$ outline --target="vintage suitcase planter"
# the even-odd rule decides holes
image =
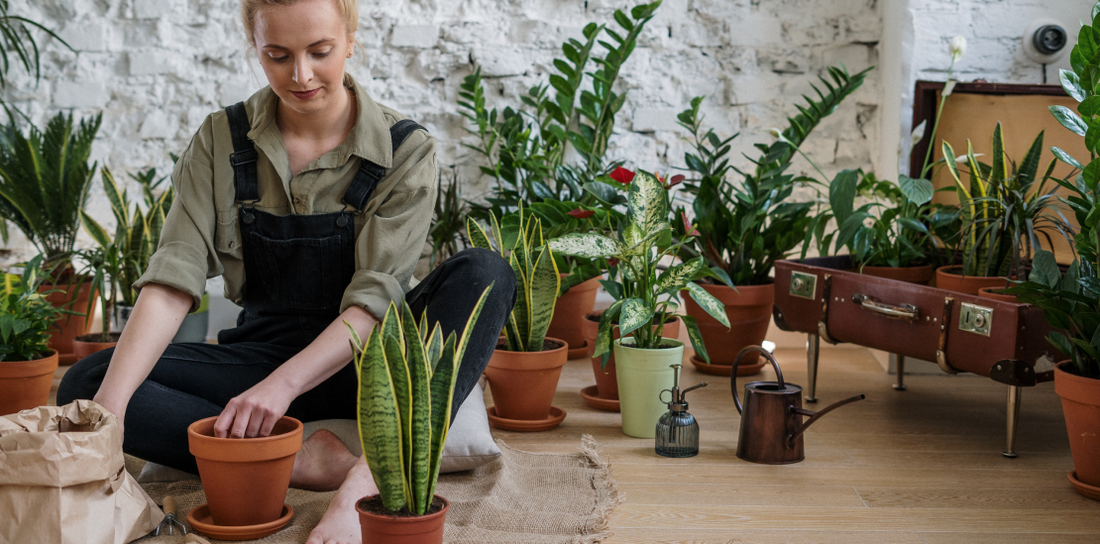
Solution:
[[[778,262],[776,266],[776,301],[773,313],[777,326],[783,330],[809,333],[807,401],[814,403],[819,340],[834,343],[848,342],[897,354],[898,388],[903,390],[904,358],[909,357],[936,362],[946,373],[971,372],[1008,385],[1007,431],[1005,457],[1015,457],[1014,443],[1021,388],[1052,380],[1054,363],[1060,356],[1045,339],[1050,327],[1040,309],[1028,304],[1016,304],[930,287],[863,275],[849,271],[849,259],[845,256]]]

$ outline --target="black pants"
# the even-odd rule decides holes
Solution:
[[[136,390],[126,409],[124,451],[139,458],[197,474],[194,457],[189,453],[186,428],[195,421],[220,414],[229,401],[264,379],[300,350],[266,343],[242,342],[229,345],[195,344],[173,344],[168,347],[147,378]],[[462,329],[485,287],[496,282],[472,334],[458,373],[452,417],[473,388],[487,364],[516,297],[516,280],[508,263],[490,250],[472,249],[459,253],[439,266],[414,289],[405,296],[417,319],[426,309],[429,326],[441,323],[444,335]],[[352,419],[356,418],[357,379],[354,368],[349,364],[325,381],[293,401],[286,414],[304,422],[337,418]],[[79,399],[91,399],[96,394],[106,373],[113,351],[109,348],[77,362],[64,376],[58,390],[57,401],[60,406]]]

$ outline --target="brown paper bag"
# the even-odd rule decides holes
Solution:
[[[126,470],[118,424],[115,416],[94,402],[87,400],[78,400],[65,406],[46,406],[0,417],[0,544],[125,544],[151,532],[163,518],[163,513]]]

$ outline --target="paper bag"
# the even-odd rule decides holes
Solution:
[[[125,544],[151,532],[164,517],[162,512],[125,469],[117,417],[90,400],[78,400],[65,406],[46,406],[0,417],[0,544]]]

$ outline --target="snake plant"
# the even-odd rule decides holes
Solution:
[[[561,281],[553,250],[545,244],[540,220],[521,206],[517,213],[507,215],[499,223],[494,213],[489,213],[493,238],[497,244],[495,250],[510,263],[517,281],[518,297],[504,328],[508,351],[536,352],[543,350],[546,333],[552,319]],[[467,232],[474,247],[494,250],[490,237],[478,222],[471,217],[467,219]],[[510,245],[511,251],[505,250]]]
[[[418,325],[409,306],[403,300],[401,311],[392,302],[381,323],[372,329],[364,345],[353,328],[348,324],[359,382],[357,417],[362,448],[383,505],[389,511],[425,515],[431,506],[440,468],[442,452],[450,426],[454,390],[459,367],[473,329],[492,286],[484,290],[460,335],[453,332],[445,338],[438,323],[429,330],[425,311]]]

